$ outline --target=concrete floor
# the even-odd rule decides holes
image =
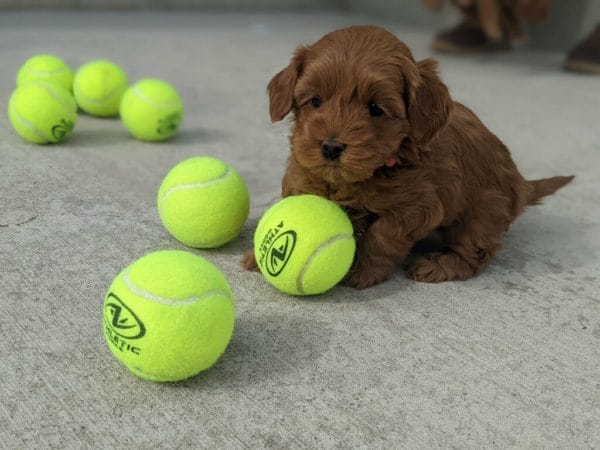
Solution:
[[[508,144],[523,173],[529,178],[576,173],[575,183],[526,213],[514,224],[496,261],[479,278],[463,282],[432,285],[409,282],[400,271],[390,282],[362,291],[339,287],[318,298],[296,299],[274,291],[258,274],[241,271],[238,263],[264,207],[278,197],[286,157],[288,124],[269,124],[265,88],[270,77],[286,64],[295,45],[316,40],[322,33],[348,24],[374,22],[370,18],[335,14],[256,15],[11,12],[0,14],[0,447],[7,448],[303,448],[482,447],[587,448],[600,444],[600,211],[598,207],[600,180],[600,79],[561,72],[562,54],[520,49],[512,53],[463,58],[440,57],[442,73],[455,98],[467,104]],[[232,163],[246,179],[252,196],[251,217],[238,240],[217,251],[195,251],[217,264],[230,280],[237,302],[237,329],[227,352],[215,367],[197,377],[178,384],[156,384],[135,378],[110,354],[101,332],[101,304],[110,280],[129,262],[152,250],[182,247],[162,229],[155,207],[155,195],[163,176],[174,163],[193,155],[213,155]],[[134,80],[149,76],[164,78],[180,89],[188,111],[179,136],[165,144],[147,144],[131,139],[118,120],[103,120],[82,116],[71,138],[63,144],[43,147],[27,144],[12,132],[5,113],[16,70],[29,55],[40,52],[58,53],[74,66],[95,58],[109,58],[122,65]],[[387,23],[420,57],[427,57],[431,31]]]

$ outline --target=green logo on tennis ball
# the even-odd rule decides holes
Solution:
[[[266,267],[267,272],[272,276],[276,277],[282,272],[290,258],[294,250],[297,238],[297,233],[291,229],[280,234],[273,242],[267,252]]]
[[[177,129],[181,121],[181,113],[175,112],[163,118],[158,121],[158,125],[156,130],[158,134],[170,134],[174,133]]]
[[[111,292],[108,295],[104,308],[104,316],[106,324],[110,327],[113,333],[123,338],[130,339],[139,339],[145,335],[145,328],[142,322],[130,308],[126,306],[121,299]]]
[[[74,124],[72,121],[67,120],[63,118],[60,120],[59,124],[53,126],[51,130],[52,135],[55,139],[60,140],[64,138],[68,134],[73,130]]]

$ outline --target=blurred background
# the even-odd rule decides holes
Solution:
[[[217,12],[221,11],[236,12],[296,12],[323,11],[364,14],[376,19],[392,20],[411,25],[431,27],[436,30],[453,23],[459,15],[456,10],[448,5],[440,11],[433,13],[425,8],[422,0],[0,0],[0,10],[31,9],[41,8],[51,10],[77,9],[82,10],[176,10],[181,9]],[[550,3],[549,14],[544,21],[528,28],[531,37],[529,44],[535,47],[560,50],[566,50],[591,31],[600,20],[600,1],[594,0],[548,0]]]

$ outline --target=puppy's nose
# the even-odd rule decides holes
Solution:
[[[328,139],[322,143],[321,149],[322,153],[325,158],[333,161],[334,160],[338,159],[346,147],[346,145],[336,140],[332,139]]]

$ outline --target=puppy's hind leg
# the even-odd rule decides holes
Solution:
[[[515,216],[511,213],[510,202],[508,198],[496,192],[489,191],[484,193],[480,196],[476,206],[467,211],[453,224],[446,230],[445,239],[446,247],[444,251],[423,256],[417,260],[413,266],[408,269],[407,276],[413,280],[425,282],[436,282],[462,280],[468,279],[478,274],[490,263],[501,246],[502,235],[508,228]]]

